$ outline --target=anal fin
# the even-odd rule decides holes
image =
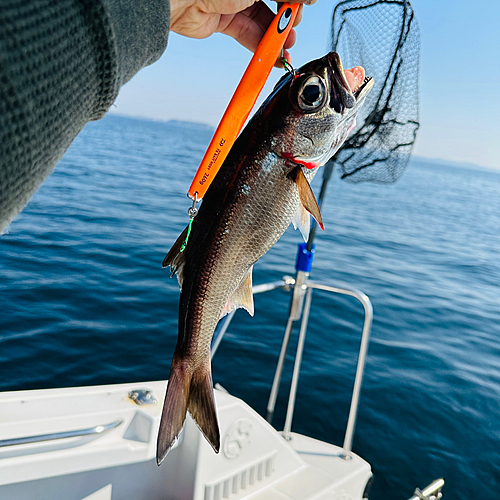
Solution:
[[[244,308],[252,317],[254,314],[254,305],[252,287],[252,276],[253,266],[251,266],[235,291],[228,300],[221,313],[220,319],[231,312],[239,308]]]

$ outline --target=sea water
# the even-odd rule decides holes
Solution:
[[[445,477],[445,498],[496,499],[500,493],[500,171],[443,165],[415,159],[396,185],[347,184],[334,175],[323,209],[325,232],[319,233],[311,279],[349,283],[368,294],[374,306],[374,319],[353,450],[371,463],[375,476],[371,500],[401,500],[438,477]],[[0,239],[0,389],[5,391],[167,379],[177,336],[178,284],[161,265],[163,258],[188,221],[186,192],[213,132],[206,126],[182,123],[160,123],[111,116],[88,125],[35,196]],[[362,307],[355,300],[315,292],[298,391],[292,430],[341,445],[347,420],[363,318]],[[289,294],[278,291],[256,296],[255,318],[239,310],[213,361],[214,380],[264,414],[286,320]],[[275,247],[254,266],[255,285],[293,274],[296,249],[301,234],[290,228]],[[282,429],[291,373],[291,362],[288,358],[273,425]],[[317,191],[322,178],[319,173],[312,187]]]

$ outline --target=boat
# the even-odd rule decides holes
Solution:
[[[366,500],[374,477],[370,464],[351,450],[373,315],[370,299],[362,292],[346,284],[309,281],[311,255],[302,243],[300,247],[296,277],[285,276],[282,280],[254,286],[254,294],[279,289],[292,294],[290,311],[267,408],[267,418],[263,417],[243,401],[216,384],[215,395],[221,435],[221,451],[216,455],[189,415],[180,437],[160,467],[156,463],[156,439],[167,381],[156,381],[86,387],[4,392],[0,397],[0,499],[11,500],[149,500],[172,499],[217,500],[227,499],[326,500]],[[335,445],[293,432],[292,425],[296,394],[313,292],[348,295],[357,299],[365,313],[349,415],[343,445]],[[295,322],[301,322],[284,430],[278,431],[271,424],[290,336]],[[441,498],[442,478],[422,490],[417,489],[411,500],[435,500]],[[212,345],[213,357],[234,315],[234,311],[219,323]]]
[[[370,299],[362,292],[344,283],[324,283],[309,280],[309,255],[301,249],[296,276],[255,286],[254,294],[279,289],[292,295],[290,311],[267,407],[266,418],[219,385],[214,389],[221,435],[221,451],[216,455],[189,415],[179,439],[159,468],[156,463],[156,440],[167,381],[155,381],[99,386],[4,392],[0,394],[0,500],[151,500],[170,499],[219,500],[223,499],[330,500],[362,500],[368,498],[373,476],[371,465],[351,450],[373,315]],[[418,31],[410,3],[404,0],[400,2],[339,2],[335,9],[332,24],[332,50],[350,54],[359,61],[356,51],[367,48],[360,43],[349,51],[349,28],[356,32],[369,18],[373,40],[382,40],[369,46],[374,56],[370,72],[382,86],[372,96],[372,105],[365,104],[367,134],[360,128],[342,148],[347,153],[337,159],[343,178],[393,183],[406,166],[418,128]],[[357,299],[364,311],[357,367],[343,444],[331,444],[292,431],[293,415],[313,292],[348,295]],[[300,323],[299,334],[284,428],[278,431],[271,424],[292,329],[295,323]],[[411,500],[435,500],[441,498],[442,478],[422,490],[416,489]],[[213,357],[233,317],[232,312],[220,323],[212,341]],[[380,146],[372,127],[383,127],[384,149],[378,153]],[[363,165],[378,168],[365,169],[351,151],[362,148],[368,152],[363,158]],[[402,96],[413,105],[402,108],[393,105]],[[325,169],[321,200],[333,167]],[[388,31],[390,6],[395,30],[391,37]],[[380,167],[390,155],[392,162],[387,171]],[[374,36],[376,26],[384,32],[380,37]],[[397,108],[400,112],[397,117],[390,113]],[[388,130],[387,123],[399,125]],[[405,86],[396,85],[399,77]]]

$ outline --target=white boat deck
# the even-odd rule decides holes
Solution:
[[[293,433],[289,442],[244,402],[220,390],[215,390],[221,435],[221,451],[216,455],[189,416],[178,444],[167,456],[160,468],[155,461],[157,431],[166,385],[165,381],[78,388],[12,392],[0,394],[0,499],[5,500],[77,500],[198,499],[202,500],[237,499],[268,499],[291,500],[322,499],[337,500],[361,500],[367,482],[372,475],[369,464],[354,454],[350,460],[342,458],[342,448]],[[129,391],[148,388],[159,402],[152,405],[138,405],[128,397]],[[72,431],[85,431],[87,435],[73,436]]]

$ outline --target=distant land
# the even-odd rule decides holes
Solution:
[[[498,168],[488,166],[480,165],[468,162],[461,162],[443,159],[437,158],[431,158],[414,155],[412,155],[411,161],[421,163],[437,165],[458,168],[473,169],[480,170],[484,170],[492,172],[500,172],[500,164]]]
[[[188,129],[192,130],[215,131],[214,127],[205,123],[188,121],[180,120],[157,120],[149,118],[136,116],[130,116],[118,114],[118,113],[111,112],[104,118],[114,118],[123,119],[142,122],[162,124],[163,125],[174,126],[178,128]]]
[[[193,130],[216,131],[213,127],[207,124],[197,122],[193,122],[178,120],[170,120],[163,123],[180,128],[187,128]]]
[[[214,127],[205,123],[180,120],[155,120],[150,118],[129,116],[111,112],[106,117],[113,117],[152,123],[156,123],[186,129],[211,132],[215,131]],[[438,158],[431,158],[413,155],[412,156],[411,161],[415,162],[438,165],[452,167],[471,169],[478,169],[492,171],[500,171],[500,164],[497,168],[466,162],[460,162]]]

